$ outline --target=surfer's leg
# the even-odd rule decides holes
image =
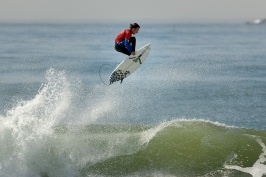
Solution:
[[[136,38],[135,37],[131,37],[129,41],[130,45],[131,43],[132,51],[135,51],[136,43]]]
[[[126,46],[122,45],[115,44],[115,50],[122,53],[127,55],[129,56],[132,54],[124,47]]]

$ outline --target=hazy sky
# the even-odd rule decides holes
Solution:
[[[101,21],[146,22],[160,21],[189,22],[241,22],[251,21],[258,18],[266,18],[266,0],[129,0],[49,0],[0,0],[0,21],[5,22],[14,22],[35,21],[40,22],[44,21],[61,22],[66,22],[70,21],[79,22]]]

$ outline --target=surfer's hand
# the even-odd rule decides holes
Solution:
[[[133,52],[132,51],[131,55],[135,55],[137,53]]]

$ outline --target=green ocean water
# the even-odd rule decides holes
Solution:
[[[227,169],[224,165],[233,165],[245,168],[248,167],[258,168],[259,167],[253,166],[261,154],[263,154],[265,164],[265,138],[266,132],[247,129],[241,129],[234,127],[230,127],[211,122],[200,120],[175,120],[173,121],[164,123],[157,126],[148,128],[142,127],[134,127],[130,128],[119,125],[112,127],[98,126],[100,133],[104,137],[112,136],[119,139],[119,135],[128,133],[133,134],[122,144],[118,144],[118,147],[113,146],[114,150],[122,148],[121,153],[107,159],[101,160],[96,163],[87,163],[81,171],[85,174],[90,174],[118,176],[129,176],[133,175],[148,176],[152,174],[156,175],[191,176],[237,176],[235,175],[250,176],[240,171]],[[100,149],[104,151],[112,146],[113,144],[103,139],[100,143],[103,143]],[[257,142],[261,140],[263,143],[263,147]],[[126,151],[133,148],[131,152]],[[136,130],[141,130],[137,134]],[[127,131],[123,128],[129,128]],[[86,128],[90,129],[90,126]],[[264,147],[264,153],[262,150]]]
[[[19,174],[23,175],[26,172],[30,177],[33,171],[39,176],[59,176],[63,175],[72,176],[222,176],[264,176],[266,163],[265,159],[266,153],[266,132],[262,130],[247,129],[228,126],[215,122],[204,120],[184,120],[174,120],[157,125],[151,126],[129,125],[114,124],[114,125],[99,124],[85,125],[60,125],[55,127],[51,127],[50,131],[38,136],[39,130],[23,126],[23,135],[14,138],[14,132],[5,132],[5,137],[12,137],[1,147],[1,176],[7,176],[15,174]],[[21,165],[27,165],[27,171],[22,171],[18,168],[9,172],[7,167],[8,163],[21,168]],[[23,137],[24,144],[18,143],[21,138]],[[16,160],[10,157],[18,155]]]

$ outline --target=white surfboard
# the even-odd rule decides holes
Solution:
[[[144,63],[148,56],[151,49],[151,43],[149,43],[137,50],[135,55],[131,55],[129,56],[118,65],[114,70],[110,76],[110,80],[109,78],[110,84],[114,83],[112,82],[121,81],[122,84],[123,79],[130,75],[135,71]]]

